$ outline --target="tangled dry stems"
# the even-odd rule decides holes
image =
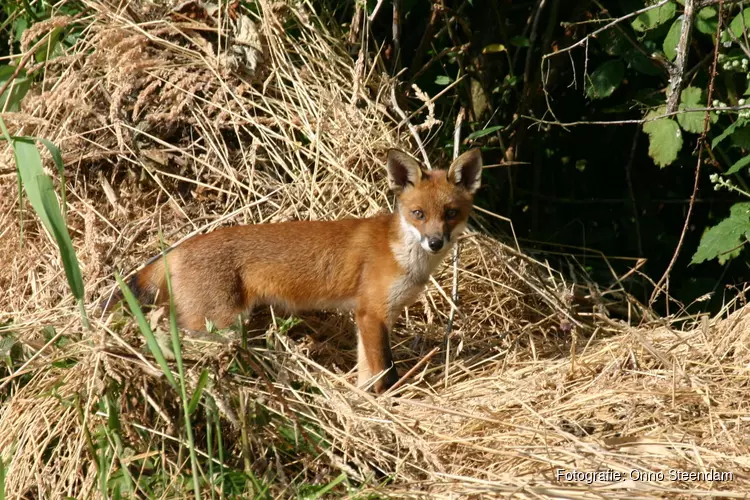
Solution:
[[[459,309],[448,368],[434,355],[394,397],[374,398],[352,387],[353,332],[349,318],[335,314],[311,316],[302,330],[308,335],[280,332],[277,317],[252,332],[273,346],[251,351],[259,377],[247,380],[226,372],[238,345],[212,337],[184,339],[191,388],[204,367],[212,374],[208,390],[224,420],[227,442],[238,442],[243,417],[267,412],[287,421],[310,439],[293,459],[277,450],[288,447],[277,424],[254,427],[249,449],[231,448],[232,457],[252,451],[251,470],[274,481],[274,495],[284,496],[292,479],[325,484],[343,471],[363,488],[398,497],[451,497],[475,494],[628,498],[732,495],[750,487],[747,391],[750,362],[748,310],[730,302],[720,316],[695,323],[658,321],[634,327],[608,316],[601,303],[592,308],[576,306],[576,289],[562,275],[495,240],[475,233],[462,242]],[[303,4],[258,2],[259,14],[188,19],[176,12],[135,2],[89,2],[81,40],[69,53],[46,63],[44,84],[26,98],[22,112],[2,115],[16,134],[48,137],[64,150],[69,202],[68,221],[85,276],[88,304],[112,290],[112,269],[130,270],[158,251],[160,230],[169,244],[224,224],[371,215],[389,205],[381,165],[385,148],[410,142],[410,134],[389,107],[390,82],[363,52],[354,61],[339,40]],[[0,451],[9,468],[6,487],[10,495],[87,497],[98,492],[84,433],[107,419],[97,402],[113,383],[118,386],[122,430],[134,453],[165,449],[164,468],[172,475],[186,470],[175,451],[185,442],[175,424],[176,404],[135,327],[122,319],[93,316],[93,330],[83,330],[66,286],[56,246],[33,217],[25,216],[22,246],[15,175],[0,177],[0,282],[2,319],[24,348],[27,362],[0,381]],[[393,342],[402,373],[442,343],[449,308],[451,269],[446,265],[424,295],[398,322]],[[587,485],[555,481],[556,468],[618,471],[717,470],[735,473],[731,482],[635,482]],[[54,18],[27,33],[26,48],[47,30],[72,21]],[[418,130],[439,126],[429,107]],[[4,150],[3,169],[13,168],[10,151]],[[236,34],[234,40],[216,36],[217,29]],[[47,326],[55,328],[52,339],[42,335]],[[236,49],[240,32],[247,43]]]

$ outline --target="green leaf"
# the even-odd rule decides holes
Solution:
[[[23,98],[27,93],[31,85],[31,80],[26,74],[25,70],[21,70],[9,86],[0,97],[0,111],[16,112],[20,110],[20,104]],[[4,85],[12,76],[17,68],[14,66],[6,65],[0,67],[0,86]]]
[[[159,365],[168,381],[174,388],[178,387],[175,379],[149,324],[146,319],[139,305],[137,300],[128,286],[122,279],[119,273],[115,272],[117,282],[132,313],[135,317],[139,328],[146,340],[148,348]]]
[[[677,119],[680,125],[685,131],[695,133],[702,133],[704,128],[705,112],[699,111],[687,112],[678,114]],[[695,87],[687,87],[681,92],[681,96],[679,110],[691,109],[705,107],[705,103],[703,99],[703,93],[702,89]],[[717,121],[717,116],[711,112],[709,119],[709,124]]]
[[[492,126],[472,133],[467,136],[466,139],[468,141],[480,138],[486,136],[503,129],[505,127],[501,125],[495,125],[497,126]]]
[[[646,56],[635,48],[626,51],[623,57],[631,68],[640,73],[651,76],[659,76],[665,73],[663,69],[655,62],[650,58]]]
[[[586,93],[589,98],[594,99],[601,99],[610,96],[620,85],[624,76],[625,67],[620,59],[605,62],[596,69],[587,79],[587,86]]]
[[[736,173],[749,164],[750,164],[750,155],[744,157],[731,166],[725,175],[728,175]]]
[[[515,36],[510,39],[510,43],[515,46],[518,47],[529,47],[530,45],[530,41],[527,37],[521,36]]]
[[[750,28],[750,8],[745,9],[732,20],[729,26],[729,29],[736,37],[741,39],[743,34],[744,30]]]
[[[37,62],[43,62],[47,60],[51,60],[62,55],[63,53],[59,43],[64,27],[55,27],[47,36],[47,40],[35,53],[34,57]]]
[[[78,364],[78,360],[71,358],[65,358],[61,360],[52,361],[51,366],[60,369],[69,369],[74,366]]]
[[[495,53],[506,52],[507,50],[505,46],[501,44],[492,44],[485,46],[482,50],[482,54]]]
[[[621,33],[616,30],[606,30],[597,35],[597,40],[606,54],[612,56],[620,56],[624,55],[631,45],[625,37]]]
[[[310,486],[306,489],[305,494],[301,496],[301,500],[316,500],[323,497],[330,491],[338,485],[347,479],[347,475],[343,473],[336,478],[328,484],[319,486],[317,485]]]
[[[672,25],[663,41],[663,50],[668,59],[674,61],[677,55],[677,47],[682,29],[683,19],[684,16],[679,16]]]
[[[84,297],[84,291],[80,267],[63,217],[54,190],[51,179],[44,173],[41,157],[33,139],[29,138],[11,138],[2,123],[3,132],[6,138],[12,145],[16,164],[26,195],[43,224],[54,237],[60,251],[66,276],[74,296],[80,303]]]
[[[676,12],[676,5],[672,2],[668,2],[660,7],[647,11],[637,16],[631,25],[635,31],[644,32],[655,28],[671,20],[674,16]]]
[[[698,12],[696,17],[699,19],[705,19],[703,20],[714,18],[717,16],[717,10],[713,7],[705,7]]]
[[[61,212],[51,179],[46,175],[36,175],[36,181],[42,200],[43,206],[51,225],[49,229],[54,236],[60,252],[63,265],[68,282],[77,300],[82,301],[84,297],[84,288],[79,263],[66,225]],[[38,152],[34,145],[34,150]]]
[[[0,500],[5,500],[6,496],[5,491],[5,476],[6,478],[4,464],[2,458],[2,456],[0,456]]]
[[[188,406],[188,414],[191,415],[195,412],[202,397],[203,392],[208,382],[208,376],[209,374],[207,369],[204,369],[201,373],[197,384]]]
[[[746,120],[740,117],[739,119],[727,127],[720,135],[713,139],[711,146],[712,150],[714,148],[726,138],[733,134],[738,127],[742,127],[746,124]]]
[[[15,40],[21,40],[23,33],[28,27],[28,21],[22,17],[18,17],[16,22],[13,25],[13,29],[15,33]]]
[[[682,146],[682,136],[678,123],[669,118],[663,118],[656,120],[647,122],[643,124],[643,129],[649,136],[649,154],[656,165],[663,167],[668,165],[675,161]],[[648,113],[645,118],[648,119],[663,115],[666,111],[666,106],[662,106]]]
[[[441,85],[449,85],[453,80],[449,77],[444,75],[440,75],[436,77],[435,82],[436,84]]]
[[[712,7],[705,7],[698,12],[695,19],[695,26],[699,32],[709,35],[714,35],[717,31],[717,11]]]
[[[65,178],[64,165],[61,153],[57,146],[47,139],[35,137],[34,140],[41,142],[48,150],[53,160],[57,167],[60,180],[61,193],[63,213],[63,217],[65,218],[67,211],[67,204]]]
[[[703,234],[698,248],[691,260],[691,264],[696,264],[717,258],[722,265],[732,258],[737,256],[741,250],[741,244],[747,239],[750,228],[750,202],[735,203],[731,208],[729,217],[709,229]]]
[[[731,140],[734,145],[744,149],[750,149],[750,127],[743,127],[737,129],[731,136]]]

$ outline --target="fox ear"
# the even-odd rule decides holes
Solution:
[[[453,162],[448,172],[448,179],[473,194],[478,190],[481,184],[481,174],[483,163],[480,149],[476,148],[464,153]]]
[[[421,168],[418,162],[406,154],[396,149],[389,149],[387,157],[387,164],[389,187],[393,192],[398,193],[411,186],[415,186],[422,180],[422,173]]]

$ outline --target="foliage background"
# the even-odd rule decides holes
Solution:
[[[440,135],[432,138],[431,147],[451,150],[453,124],[461,106],[468,109],[473,130],[497,130],[476,140],[484,147],[488,163],[525,162],[488,171],[479,205],[510,218],[526,250],[568,268],[559,253],[572,253],[595,280],[605,287],[614,281],[609,265],[599,255],[603,253],[620,276],[635,265],[637,257],[648,259],[639,272],[631,274],[624,284],[637,297],[646,303],[676,250],[693,190],[699,134],[683,132],[683,145],[669,165],[657,165],[649,152],[649,138],[640,124],[562,126],[535,122],[541,120],[558,123],[639,120],[665,102],[676,31],[672,28],[682,16],[682,2],[670,2],[655,11],[619,23],[572,51],[553,55],[608,23],[657,2],[634,1],[499,1],[427,2],[401,0],[400,57],[394,57],[391,12],[381,12],[373,25],[376,43],[391,59],[392,69],[434,97],[461,76],[461,81],[437,100],[437,117],[445,122]],[[748,277],[747,254],[721,263],[716,259],[690,266],[704,231],[728,216],[731,205],[746,198],[734,191],[714,189],[709,175],[725,172],[747,152],[747,128],[712,150],[700,175],[699,190],[682,249],[670,276],[670,295],[692,308],[716,310],[725,299],[725,289],[745,282]],[[699,11],[687,55],[686,84],[701,92],[693,107],[705,106],[718,14],[718,2],[702,2],[713,5]],[[731,59],[747,59],[746,41],[739,30],[736,41],[719,47],[722,60],[715,83],[714,100],[736,107],[747,87],[747,65],[726,72],[722,67]],[[737,120],[737,114],[712,115],[709,143]],[[355,2],[335,7],[336,18],[343,24],[352,20]],[[727,2],[724,12],[724,25],[739,17],[739,7]],[[693,304],[695,299],[713,292],[712,301]],[[662,313],[669,312],[663,299],[653,305]],[[743,170],[730,177],[745,186]],[[509,233],[507,225],[494,228]],[[703,113],[697,114],[701,131]]]

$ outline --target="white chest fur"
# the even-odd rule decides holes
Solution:
[[[401,241],[393,245],[392,249],[394,255],[404,271],[403,275],[392,284],[389,296],[389,307],[393,318],[399,314],[403,308],[411,304],[423,290],[428,282],[431,274],[446,254],[449,246],[444,247],[439,253],[432,253],[424,249],[421,243],[422,237],[418,230],[411,225],[401,215]]]

